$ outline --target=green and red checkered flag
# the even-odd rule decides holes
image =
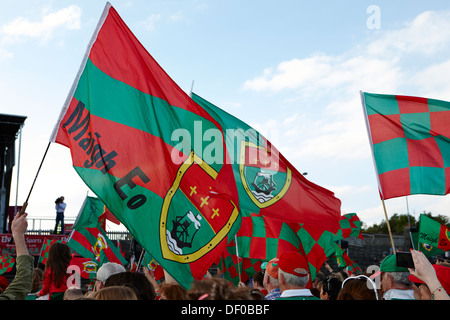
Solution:
[[[217,263],[218,268],[220,269],[223,274],[224,279],[229,280],[235,287],[241,282],[245,282],[252,278],[255,273],[261,270],[261,265],[262,261],[259,259],[252,259],[240,257],[236,249],[236,244],[233,239],[228,245],[226,250],[223,251],[222,255]]]
[[[334,252],[334,234],[319,227],[311,225],[307,227],[297,223],[288,223],[268,217],[264,217],[254,214],[250,217],[242,217],[241,227],[237,234],[238,248],[240,255],[243,257],[268,261],[284,252],[296,251],[302,253],[307,259],[309,263],[311,278],[313,281],[320,268],[326,260],[328,256]]]
[[[13,256],[5,255],[1,255],[0,258],[0,274],[7,273],[11,271],[12,271],[13,268],[15,263],[15,259]]]
[[[192,100],[167,74],[141,44],[111,5],[107,3],[90,43],[51,137],[51,141],[67,146],[70,150],[74,168],[82,179],[132,235],[178,283],[188,288],[193,280],[201,279],[226,246],[228,235],[235,236],[239,214],[235,182],[224,144],[224,135],[220,126],[206,111]],[[203,134],[214,132],[214,145],[190,141],[190,137],[202,140]],[[211,146],[220,148],[212,157]]]
[[[361,228],[362,224],[359,218],[356,213],[348,213],[350,214],[345,214],[341,216],[340,223],[340,228],[336,234],[336,239],[334,240],[341,240],[351,236],[354,237],[358,238],[363,239],[362,233],[361,232]]]
[[[450,250],[450,229],[445,225],[443,225],[438,222],[425,214],[421,214],[419,221],[419,235],[418,239],[419,245],[419,250],[425,253],[430,250],[427,249],[423,250],[426,246],[424,248],[421,244],[425,244],[430,247],[438,249],[443,250],[443,252]]]
[[[444,195],[450,192],[450,122],[450,103],[445,101],[409,96],[375,94],[362,92],[362,102],[376,169],[381,199],[385,199],[416,194]]]
[[[45,265],[47,261],[48,255],[51,245],[52,245],[57,242],[62,242],[61,240],[53,239],[49,239],[45,238],[42,245],[40,254],[39,259],[39,263],[41,263]]]

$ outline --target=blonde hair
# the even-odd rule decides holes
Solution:
[[[90,295],[90,297],[96,300],[138,300],[137,295],[135,291],[129,287],[125,286],[111,286],[109,287],[105,287],[94,293]]]

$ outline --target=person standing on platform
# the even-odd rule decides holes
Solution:
[[[57,234],[57,231],[58,225],[61,221],[61,234],[64,234],[64,213],[66,208],[66,204],[64,201],[64,197],[62,196],[58,198],[57,198],[55,202],[56,216],[56,222],[53,234]]]

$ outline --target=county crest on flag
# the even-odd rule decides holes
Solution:
[[[361,97],[378,180],[380,195],[382,199],[386,199],[403,196],[417,194],[444,195],[450,193],[450,102],[420,97],[396,95],[377,94],[361,92]]]

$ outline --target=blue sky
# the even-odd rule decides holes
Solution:
[[[356,212],[367,225],[380,222],[384,217],[358,90],[421,96],[450,101],[450,4],[446,1],[252,1],[223,1],[189,0],[143,1],[110,1],[123,19],[150,53],[182,89],[188,93],[194,80],[194,92],[246,122],[266,135],[300,172],[308,172],[307,179],[333,191],[342,202],[342,213]],[[19,206],[25,200],[48,142],[51,132],[74,79],[90,39],[106,2],[102,1],[48,1],[40,0],[0,1],[0,113],[24,115],[28,117],[23,130],[18,199]],[[76,217],[88,189],[72,168],[69,150],[57,144],[52,144],[30,198],[28,210],[30,217],[54,217],[54,199],[63,194],[68,202],[66,217]],[[450,216],[450,197],[424,196],[409,196],[408,201],[410,214],[417,216],[424,211]],[[386,200],[388,214],[407,212],[406,198]],[[10,203],[15,204],[16,185],[14,176]]]

